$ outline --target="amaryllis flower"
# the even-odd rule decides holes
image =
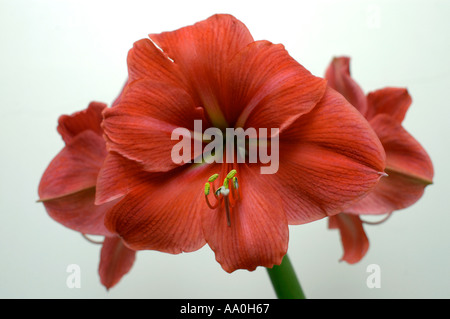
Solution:
[[[361,219],[356,215],[365,214],[373,215],[384,214],[390,214],[395,211],[411,206],[421,198],[426,187],[432,183],[434,173],[431,159],[423,147],[405,129],[402,124],[408,109],[413,101],[406,88],[388,87],[371,92],[366,96],[361,88],[350,75],[350,57],[338,57],[333,59],[326,72],[326,76],[329,86],[341,93],[367,119],[379,138],[384,148],[386,155],[386,170],[387,176],[382,178],[373,190],[364,198],[345,209],[344,213],[330,218],[330,228],[340,228],[344,249],[344,255],[343,259],[350,263],[358,262],[367,252],[369,243],[364,231]]]
[[[115,106],[104,111],[103,127],[105,132],[108,154],[98,178],[96,204],[102,204],[122,198],[106,215],[105,222],[108,229],[122,238],[129,247],[138,250],[156,250],[174,254],[198,250],[207,243],[215,253],[216,259],[227,272],[242,269],[254,270],[258,266],[270,267],[280,263],[287,250],[290,225],[311,222],[337,213],[373,188],[383,173],[385,159],[383,149],[376,135],[359,112],[321,78],[314,76],[291,57],[283,46],[266,41],[255,41],[243,23],[229,15],[214,15],[208,19],[172,32],[154,34],[135,43],[128,56],[128,81]],[[245,159],[244,163],[228,158],[223,163],[198,159],[209,145],[208,134],[195,134],[195,120],[199,121],[203,129],[216,128],[222,132],[225,146],[227,129],[267,129],[269,142],[278,140],[279,166],[275,174],[261,174],[260,168],[270,164],[259,159],[250,161],[252,135],[240,150]],[[193,145],[187,161],[174,161],[171,154],[182,138]],[[172,140],[172,132],[181,127],[186,134]],[[204,142],[200,150],[194,147],[198,141]]]
[[[107,105],[93,101],[85,110],[69,115],[60,116],[57,129],[65,143],[65,147],[56,156],[48,166],[41,179],[38,191],[40,197],[39,201],[43,203],[50,217],[61,224],[84,235],[97,235],[104,236],[99,265],[99,273],[102,284],[108,289],[115,285],[131,268],[135,259],[135,251],[126,247],[118,236],[108,231],[103,223],[106,212],[112,208],[116,202],[112,201],[101,205],[94,205],[97,176],[107,154],[105,142],[102,136],[103,131],[100,125],[102,120],[102,112]]]

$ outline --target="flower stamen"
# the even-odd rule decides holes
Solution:
[[[205,195],[205,199],[207,204],[210,209],[214,209],[219,206],[219,202],[216,197],[216,201],[214,205],[211,204],[209,200],[208,196],[210,193],[211,185],[208,180],[207,184],[206,182],[205,185],[204,191]]]
[[[377,225],[381,224],[385,222],[392,216],[392,212],[389,213],[382,219],[378,221],[368,221],[361,218],[362,223],[372,225]]]
[[[219,174],[215,174],[211,176],[205,184],[204,190],[206,203],[210,209],[215,209],[215,208],[224,206],[226,215],[227,224],[230,228],[231,224],[231,213],[237,202],[240,198],[240,191],[236,175],[237,171],[233,168],[226,176],[223,181],[222,185],[216,189],[215,185],[215,181],[219,176]],[[216,200],[214,204],[209,201],[209,197],[211,190]]]
[[[81,234],[85,240],[86,239],[89,242],[95,244],[103,244],[103,241],[97,241],[88,237],[86,234],[82,233]]]

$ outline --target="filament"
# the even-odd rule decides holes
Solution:
[[[231,223],[232,210],[236,207],[237,203],[242,196],[241,195],[237,177],[237,172],[234,168],[225,175],[227,165],[223,165],[222,170],[222,176],[225,176],[223,183],[220,187],[216,188],[216,181],[220,174],[215,174],[210,177],[206,183],[204,191],[205,196],[205,200],[209,208],[215,210],[213,209],[224,207],[227,221],[227,226],[230,227]],[[215,202],[212,204],[210,200],[210,196],[215,197]],[[212,195],[210,194],[212,189]]]

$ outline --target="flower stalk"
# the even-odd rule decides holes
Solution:
[[[273,268],[267,268],[268,274],[269,276],[278,299],[307,299],[303,291],[287,254],[283,257],[282,264],[273,266]]]

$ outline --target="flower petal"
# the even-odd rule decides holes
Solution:
[[[106,150],[105,143],[102,137],[90,130],[86,130],[74,137],[51,162],[44,173],[40,182],[38,191],[41,201],[52,199],[78,192],[86,189],[95,187],[98,173],[103,162],[106,156]]]
[[[135,162],[127,159],[120,155],[114,152],[110,152],[106,157],[97,179],[96,190],[96,198],[95,203],[99,205],[121,197],[125,195],[134,187],[145,180],[147,174],[142,172],[142,166]]]
[[[422,197],[426,185],[397,172],[386,170],[386,171],[389,176],[383,177],[373,190],[364,198],[345,209],[346,212],[356,214],[366,214],[375,215],[384,214],[408,207],[418,201]]]
[[[204,184],[211,175],[217,171],[214,165],[201,165],[197,167],[183,167],[167,173],[142,173],[147,175],[144,183],[136,183],[134,188],[107,214],[105,221],[106,226],[114,233],[118,234],[130,248],[138,250],[150,249],[175,254],[183,252],[194,251],[200,248],[205,244],[200,218],[203,210],[208,209],[204,197]],[[135,178],[143,178],[142,175]]]
[[[106,211],[111,208],[114,203],[112,202],[107,205],[98,206],[94,205],[96,181],[99,171],[107,152],[104,139],[95,131],[100,125],[98,121],[98,115],[104,105],[91,103],[87,110],[75,113],[73,116],[61,117],[59,129],[67,144],[62,150],[51,162],[42,176],[38,190],[39,196],[51,218],[67,227],[86,234],[105,235],[109,234],[103,222]]]
[[[203,119],[203,111],[196,107],[188,93],[180,87],[170,86],[166,83],[144,79],[136,81],[128,85],[122,95],[119,103],[113,108],[107,109],[104,113],[103,127],[107,138],[108,150],[117,152],[129,159],[141,163],[145,170],[152,172],[167,171],[183,164],[173,162],[171,155],[173,146],[180,142],[176,139],[172,140],[172,132],[179,127],[190,131],[186,138],[191,139],[190,132],[194,130],[194,121]]]
[[[270,267],[280,264],[287,250],[289,237],[287,221],[278,192],[268,183],[263,178],[264,176],[255,171],[255,167],[248,167],[243,164],[238,167],[239,181],[239,186],[242,190],[242,198],[232,210],[230,214],[231,225],[227,226],[225,209],[207,210],[203,212],[203,230],[207,243],[215,253],[216,259],[225,271],[230,272],[239,269],[253,270],[258,266]]]
[[[377,115],[380,114],[385,114],[389,115],[396,121],[400,124],[405,117],[407,111],[412,102],[412,99],[407,90],[408,89],[400,88],[387,87],[382,89],[377,90],[368,94],[367,98],[368,104],[368,109],[366,117],[369,121]]]
[[[368,107],[366,97],[363,91],[356,81],[353,80],[350,74],[350,57],[335,57],[330,64],[327,70],[326,69],[325,77],[328,81],[329,86],[337,91],[345,97],[361,114],[365,115]]]
[[[326,89],[326,81],[313,75],[291,57],[281,44],[276,45],[266,41],[258,41],[250,44],[238,53],[229,64],[225,73],[223,83],[225,95],[221,100],[225,102],[224,109],[228,112],[226,116],[236,123],[236,127],[277,128],[281,131],[301,115],[310,111],[321,99]]]
[[[365,233],[362,222],[358,216],[349,214],[341,213],[334,216],[329,217],[329,228],[332,229],[339,228],[341,239],[344,251],[343,257],[341,259],[350,264],[358,263],[366,254],[369,248],[369,241]]]
[[[369,122],[377,134],[386,152],[386,170],[393,171],[404,174],[427,185],[432,183],[434,172],[431,160],[424,148],[399,124],[386,115],[379,115]]]
[[[244,24],[231,15],[225,14],[216,14],[205,20],[190,26],[184,27],[174,31],[157,34],[151,34],[150,37],[175,64],[179,65],[183,73],[187,72],[191,75],[197,75],[209,73],[210,75],[217,74],[240,49],[253,42],[253,38]],[[198,76],[193,81],[201,80]]]
[[[102,111],[106,108],[106,104],[98,102],[91,102],[87,108],[87,109],[77,112],[71,115],[63,115],[59,117],[57,130],[60,134],[65,142],[68,143],[76,136],[80,133],[86,130],[91,130],[101,136],[102,136],[103,132],[101,127],[102,117]]]
[[[136,252],[126,247],[120,238],[116,236],[112,237],[105,237],[101,251],[99,269],[99,273],[101,282],[108,290],[119,282],[123,276],[129,272],[133,265],[136,257]]]
[[[427,153],[419,143],[400,125],[398,121],[389,116],[381,113],[370,121],[372,126],[378,135],[386,151],[386,172],[388,176],[382,178],[380,182],[370,194],[359,202],[345,210],[353,213],[374,214],[385,214],[400,209],[408,207],[416,202],[423,194],[425,187],[432,183],[434,172],[431,160]]]
[[[301,224],[312,221],[341,212],[343,208],[364,196],[376,185],[384,169],[385,154],[379,140],[363,116],[339,94],[329,87],[322,100],[311,112],[300,117],[290,128],[280,135],[280,160],[278,173],[271,175],[267,175],[268,180],[278,189],[283,192],[283,200],[286,210],[289,224]]]
[[[174,84],[181,84],[182,78],[180,78],[180,71],[178,65],[174,64],[172,60],[160,49],[156,47],[154,43],[149,39],[142,39],[135,42],[132,49],[129,51],[127,59],[128,71],[128,83],[134,82],[136,80],[144,78],[155,81],[161,81]]]
[[[71,229],[85,234],[98,235],[111,235],[104,225],[104,219],[107,211],[111,209],[117,201],[113,201],[99,206],[94,204],[95,198],[95,188],[90,188],[81,191],[57,198],[50,199],[43,201],[46,210],[50,217],[57,222]]]
[[[228,127],[221,111],[217,98],[221,89],[220,75],[233,56],[253,40],[252,36],[244,24],[232,16],[225,14],[218,14],[196,24],[182,28],[172,32],[165,32],[158,34],[151,34],[150,38],[170,57],[179,68],[184,77],[191,87],[192,91],[196,93],[196,101],[205,108],[212,122],[217,126]]]

